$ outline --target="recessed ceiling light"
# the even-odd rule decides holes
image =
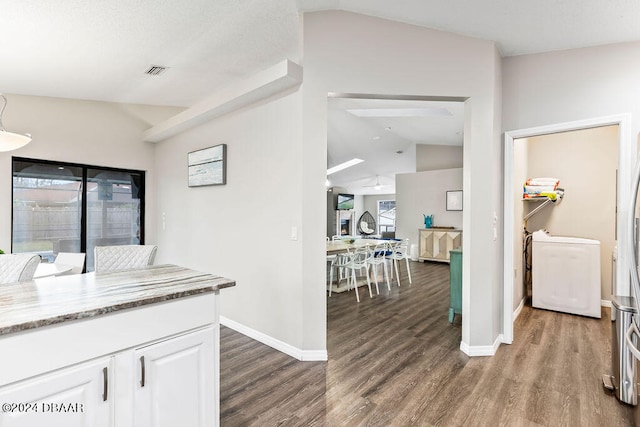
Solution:
[[[371,139],[376,140],[380,140],[380,136],[375,136]]]
[[[391,131],[391,127],[390,126],[386,126],[388,127],[385,127],[386,132],[387,131]]]
[[[363,162],[364,160],[356,158],[350,160],[327,169],[327,175],[329,175],[342,170]]]
[[[382,108],[360,109],[347,109],[346,111],[358,117],[418,117],[441,116],[452,116],[451,112],[445,108],[439,107],[425,107],[421,108]]]
[[[401,155],[399,154],[403,154],[403,151],[402,150],[398,150],[397,152],[396,150],[396,154]]]

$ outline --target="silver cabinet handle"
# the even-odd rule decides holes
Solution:
[[[145,370],[145,360],[144,356],[142,356],[140,357],[141,369],[141,379],[140,383],[141,387],[144,387],[145,385],[145,375],[146,377]]]
[[[634,346],[632,338],[632,334],[635,334],[640,337],[640,333],[637,328],[634,322],[632,321],[630,326],[626,334],[626,340],[627,346],[629,350],[633,355],[636,359],[640,360],[640,351]]]
[[[108,368],[104,366],[103,371],[103,401],[107,401],[108,397]]]

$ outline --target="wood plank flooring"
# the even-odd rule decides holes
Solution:
[[[448,322],[448,264],[411,262],[413,285],[409,286],[404,268],[401,274],[401,288],[393,284],[391,293],[381,286],[381,295],[371,298],[361,287],[361,303],[356,303],[353,291],[337,294],[327,299],[329,362],[300,362],[227,328],[221,327],[221,426],[567,426],[633,426],[633,409],[619,402],[602,388],[601,375],[610,372],[610,329],[609,310],[605,308],[601,320],[525,307],[516,322],[514,345],[501,345],[494,357],[468,357],[459,350],[461,331],[460,315],[456,317],[453,325]]]

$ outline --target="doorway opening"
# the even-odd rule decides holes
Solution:
[[[604,242],[601,259],[603,282],[601,291],[604,301],[612,279],[620,284],[621,272],[626,270],[626,260],[618,261],[613,275],[609,274],[612,247],[617,244],[619,251],[627,247],[628,243],[624,232],[619,231],[626,229],[626,212],[629,201],[630,183],[634,165],[636,149],[630,138],[630,115],[619,115],[505,133],[504,217],[505,221],[503,343],[513,342],[513,323],[530,291],[523,285],[528,261],[522,258],[525,248],[523,234],[548,227],[553,234],[593,236]],[[529,174],[548,177],[562,174],[559,178],[565,193],[564,200],[556,207],[547,208],[527,222],[527,229],[523,228],[523,219],[533,208],[522,203],[523,185]],[[608,133],[609,149],[601,143],[601,136]],[[610,165],[599,175],[602,163],[606,157]],[[597,189],[587,183],[589,179],[595,180]],[[595,136],[593,142],[589,143],[589,135]],[[535,159],[526,158],[531,151]],[[531,167],[531,161],[538,165]]]
[[[463,189],[463,157],[465,98],[455,97],[448,98],[438,97],[349,94],[329,94],[327,105],[327,164],[329,168],[357,159],[362,160],[348,168],[327,176],[327,238],[332,239],[335,230],[341,230],[340,223],[336,224],[336,199],[338,194],[351,194],[355,195],[354,212],[357,219],[367,211],[376,219],[375,234],[368,237],[409,239],[409,248],[418,254],[419,228],[424,227],[423,214],[434,215],[436,225],[458,230],[462,228],[464,211],[447,210],[445,192]],[[434,262],[434,268],[445,269],[448,278],[448,264]],[[388,288],[381,283],[379,298],[386,295]],[[442,317],[448,326],[448,311],[443,309]],[[357,305],[356,299],[351,292],[348,296]],[[333,289],[333,296],[340,287],[336,285]],[[374,290],[374,299],[378,296]]]

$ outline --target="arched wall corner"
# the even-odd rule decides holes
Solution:
[[[627,226],[628,208],[630,204],[631,187],[637,153],[636,139],[633,138],[631,128],[631,113],[622,114],[562,123],[526,129],[505,132],[504,139],[504,219],[503,223],[504,249],[503,329],[502,342],[508,344],[513,342],[513,325],[515,318],[513,309],[514,269],[513,245],[514,241],[514,178],[514,140],[549,134],[613,125],[619,126],[618,141],[619,145],[618,176],[617,198],[618,202],[617,219],[618,253],[627,253],[629,243],[626,232]],[[616,264],[616,281],[619,289],[629,289],[629,276],[622,273],[628,271],[629,267],[627,257],[619,257]]]

